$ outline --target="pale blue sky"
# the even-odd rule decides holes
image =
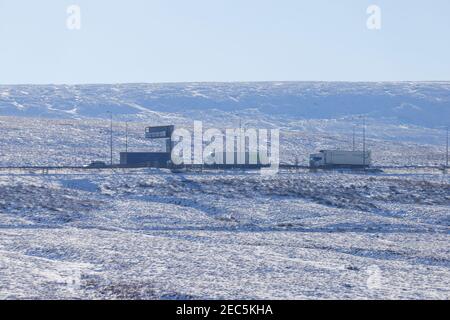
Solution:
[[[0,0],[0,84],[39,83],[183,82],[188,81],[319,81],[450,80],[450,0],[309,0],[70,0]],[[78,4],[82,11],[82,30],[72,32],[66,28],[66,8],[72,4]],[[366,9],[372,3],[382,8],[382,28],[379,32],[366,29]]]

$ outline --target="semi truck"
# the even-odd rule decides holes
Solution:
[[[358,168],[367,168],[371,166],[371,151],[353,151],[331,150],[322,150],[316,154],[312,154],[310,157],[310,166],[312,169],[343,168],[351,168],[349,169]]]

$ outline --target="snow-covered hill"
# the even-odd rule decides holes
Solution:
[[[450,118],[450,82],[409,82],[387,83],[293,82],[266,82],[262,83],[203,83],[86,85],[40,85],[0,86],[0,115],[19,116],[34,116],[63,118],[88,117],[106,117],[107,109],[119,116],[132,116],[143,118],[174,113],[185,115],[197,115],[200,111],[215,110],[219,118],[222,112],[233,113],[251,110],[259,116],[275,116],[282,119],[331,119],[354,116],[364,114],[373,119],[394,121],[400,123],[432,127],[447,125]]]
[[[156,169],[90,171],[67,170],[49,174],[8,169],[0,172],[0,299],[377,299],[450,299],[450,268],[449,237],[450,177],[436,170],[372,174],[284,171],[274,176],[261,176],[256,172],[210,172],[178,174]],[[194,120],[203,120],[205,127],[229,128],[233,126],[277,128],[281,130],[280,153],[282,162],[307,164],[310,153],[329,148],[351,148],[353,128],[356,133],[356,148],[362,148],[360,114],[367,117],[367,147],[372,151],[375,165],[442,165],[445,160],[445,134],[440,126],[448,124],[450,117],[450,83],[274,83],[208,84],[153,84],[62,86],[0,86],[0,166],[53,165],[83,165],[95,160],[110,161],[110,127],[107,111],[114,112],[114,161],[118,162],[118,153],[125,150],[125,120],[129,120],[128,151],[148,151],[158,146],[144,137],[144,126],[162,124],[192,126]]]
[[[109,159],[108,138],[109,134],[108,111],[114,113],[115,142],[115,156],[124,149],[124,120],[131,120],[129,150],[138,151],[148,150],[148,142],[143,139],[144,126],[151,125],[172,124],[191,128],[195,119],[203,121],[205,127],[231,128],[241,125],[247,128],[276,128],[281,130],[281,156],[283,162],[308,164],[309,154],[321,149],[352,149],[353,129],[356,133],[356,148],[362,148],[362,129],[360,115],[366,115],[368,146],[373,152],[376,164],[420,164],[439,165],[445,162],[445,132],[441,126],[450,123],[450,83],[345,83],[269,82],[264,83],[197,83],[175,84],[135,84],[58,86],[54,85],[37,86],[33,85],[0,86],[0,164],[5,165],[34,164],[84,164],[96,158]]]

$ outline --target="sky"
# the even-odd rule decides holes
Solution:
[[[450,18],[450,0],[308,0],[70,0],[0,0],[0,84],[74,84],[97,83],[264,81],[450,81]],[[370,5],[377,5],[381,11],[381,29],[374,30],[367,28],[367,20],[372,16],[366,12]],[[74,17],[66,11],[71,4],[80,7],[80,30],[72,30],[67,27],[67,20]]]

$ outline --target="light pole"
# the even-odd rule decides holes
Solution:
[[[356,134],[355,125],[353,125],[353,151],[356,151]]]
[[[366,164],[366,119],[367,118],[363,117],[363,164],[364,168]]]
[[[125,140],[126,146],[126,153],[128,153],[128,121],[126,121],[126,142]]]
[[[106,112],[110,115],[110,162],[111,168],[113,165],[113,116],[111,111]]]
[[[449,166],[449,126],[447,126],[446,131],[446,168],[450,167]]]

